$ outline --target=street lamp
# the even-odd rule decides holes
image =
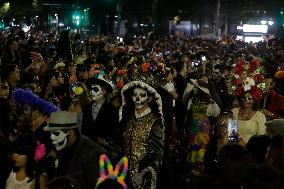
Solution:
[[[264,25],[268,24],[267,23],[267,21],[265,20],[261,20],[261,24]]]
[[[273,21],[268,21],[268,25],[272,26],[274,23]]]

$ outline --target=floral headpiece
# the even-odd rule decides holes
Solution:
[[[229,79],[227,83],[229,93],[236,96],[240,96],[244,94],[245,92],[250,91],[252,94],[254,101],[258,101],[262,98],[262,94],[266,87],[265,79],[264,75],[265,71],[263,66],[261,66],[261,63],[259,59],[255,59],[250,62],[247,62],[239,58],[236,62],[234,70]]]
[[[124,157],[119,161],[115,167],[115,169],[113,169],[113,167],[107,155],[103,154],[100,157],[99,165],[100,171],[100,177],[97,182],[95,188],[97,189],[100,184],[108,179],[116,181],[125,189],[127,189],[127,186],[124,180],[127,174],[128,168],[128,159],[125,157]],[[105,166],[107,167],[107,173],[108,171],[107,175],[106,172]]]
[[[31,57],[32,63],[40,63],[40,64],[44,62],[44,60],[41,54],[33,52],[31,52]]]
[[[132,80],[137,81],[141,81],[151,86],[156,89],[160,87],[164,84],[165,84],[165,79],[164,75],[165,71],[165,67],[163,63],[156,64],[147,62],[143,62],[139,68],[138,66],[137,74],[134,76],[133,76]]]
[[[79,85],[83,83],[75,82],[77,83],[75,83],[71,85],[70,86],[71,89],[73,93],[77,96],[81,95],[84,91],[84,89]]]

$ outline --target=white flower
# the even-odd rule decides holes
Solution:
[[[248,91],[252,89],[250,88],[255,85],[255,81],[251,78],[247,77],[244,82],[245,87],[244,85],[244,91]]]
[[[236,90],[236,86],[234,84],[232,87],[232,90]]]
[[[237,79],[240,79],[240,76],[239,75],[235,75],[236,80]]]
[[[261,83],[257,85],[258,88],[262,90],[264,90],[266,88],[266,84],[265,83]]]

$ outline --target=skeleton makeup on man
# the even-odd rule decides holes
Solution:
[[[103,98],[104,96],[104,92],[101,86],[99,85],[92,85],[90,90],[90,94],[93,101],[95,101]]]
[[[143,108],[148,107],[149,97],[147,91],[145,89],[138,87],[134,89],[132,99],[134,103],[135,109],[138,110],[145,109]]]
[[[51,132],[51,136],[50,137],[52,141],[52,143],[56,149],[58,151],[59,151],[63,150],[66,146],[68,142],[68,138],[67,137],[69,133],[66,131],[59,130]]]

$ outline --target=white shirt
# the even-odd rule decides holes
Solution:
[[[162,87],[166,90],[167,90],[168,93],[170,93],[176,90],[174,84],[172,82],[168,82],[167,84]],[[175,108],[175,99],[173,99],[173,105]]]
[[[22,181],[18,181],[16,178],[16,173],[15,173],[12,171],[9,176],[9,177],[6,182],[6,185],[5,189],[33,189],[34,187],[34,180],[28,183],[28,182],[30,178],[28,177],[27,177],[23,180]]]
[[[169,92],[169,93],[175,91],[175,87],[173,83],[171,82],[168,83],[162,87]]]
[[[95,101],[94,104],[92,106],[92,116],[94,121],[95,121],[103,104],[105,101],[105,100],[97,103]]]

